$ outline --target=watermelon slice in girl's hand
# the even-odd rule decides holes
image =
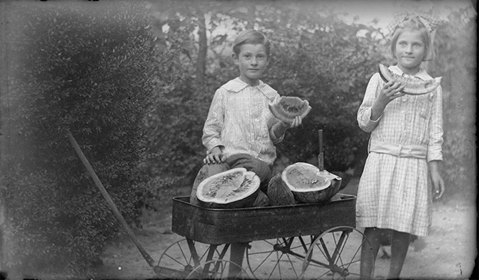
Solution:
[[[272,114],[278,119],[284,122],[288,123],[292,123],[296,116],[300,116],[303,118],[310,112],[311,108],[307,100],[302,100],[301,98],[293,96],[283,96],[276,98],[273,102],[269,104],[269,108]]]

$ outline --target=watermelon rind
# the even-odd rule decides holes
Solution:
[[[421,95],[426,94],[435,90],[439,87],[441,83],[442,77],[437,77],[433,79],[429,80],[425,80],[413,79],[401,76],[391,72],[387,66],[383,64],[379,64],[378,68],[378,72],[383,81],[387,83],[393,80],[398,80],[405,84],[403,91],[405,94],[412,95]]]
[[[282,121],[288,123],[292,123],[297,115],[303,118],[307,116],[312,109],[309,104],[308,100],[302,100],[301,98],[293,96],[282,96],[277,98],[272,102],[268,104],[268,106],[273,116]],[[301,104],[304,109],[300,112],[296,113],[289,113],[284,111],[280,104],[282,100],[291,100],[294,102]]]
[[[200,206],[210,208],[239,208],[252,206],[256,200],[260,184],[260,179],[254,172],[248,171],[244,168],[234,168],[227,171],[216,174],[206,179],[199,184],[197,191],[197,197]],[[214,197],[206,195],[207,192],[212,191],[224,191],[228,184],[229,192],[225,192],[226,196],[224,197]],[[227,178],[233,174],[238,174],[239,177],[235,177],[235,182],[231,186],[232,181],[226,182],[223,184],[218,184],[218,181],[225,180],[230,180]],[[218,186],[211,186],[215,182]],[[237,191],[242,190],[241,193]]]
[[[270,179],[267,190],[267,195],[269,199],[270,204],[275,206],[292,205],[296,203],[293,193],[282,179],[281,173],[278,173]]]

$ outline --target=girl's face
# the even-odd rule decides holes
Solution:
[[[239,55],[233,54],[235,64],[239,67],[240,73],[240,79],[247,83],[251,85],[257,84],[259,80],[262,76],[265,70],[268,63],[268,58],[264,44],[244,44],[240,46],[240,50]]]
[[[415,74],[419,71],[420,65],[424,58],[426,54],[426,48],[425,44],[421,35],[421,31],[415,30],[404,30],[399,36],[396,42],[394,54],[398,62],[398,66],[404,73],[409,74]]]

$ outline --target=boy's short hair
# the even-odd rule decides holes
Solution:
[[[239,54],[241,49],[241,45],[246,44],[260,44],[264,45],[266,52],[266,53],[269,58],[270,52],[270,42],[263,33],[260,32],[255,30],[245,30],[240,33],[236,38],[233,43],[233,52],[237,55]]]

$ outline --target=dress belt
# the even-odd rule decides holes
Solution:
[[[392,144],[380,142],[370,142],[369,152],[383,153],[393,155],[399,157],[406,157],[413,158],[426,159],[427,155],[427,147],[420,145],[404,145]]]

